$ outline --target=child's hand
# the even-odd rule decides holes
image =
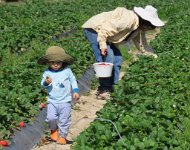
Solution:
[[[74,93],[73,96],[73,97],[75,100],[79,100],[80,96],[78,93]]]
[[[52,78],[48,76],[47,76],[45,80],[45,82],[48,86],[52,81]]]

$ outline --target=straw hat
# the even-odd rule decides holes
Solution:
[[[148,5],[144,8],[140,7],[134,7],[134,10],[137,14],[138,15],[143,19],[148,21],[153,25],[157,27],[160,27],[165,25],[163,21],[159,18],[157,13],[157,9],[150,5]]]
[[[49,47],[46,51],[45,55],[42,57],[38,59],[37,63],[41,65],[45,65],[49,62],[54,61],[60,61],[68,64],[69,65],[73,63],[73,59],[70,55],[66,54],[63,48],[56,46],[53,46]]]

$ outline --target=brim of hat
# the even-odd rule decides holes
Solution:
[[[134,7],[134,11],[143,19],[148,21],[153,25],[157,27],[161,27],[165,25],[165,23],[158,18],[153,18],[147,14],[145,10],[143,8],[139,7]]]
[[[51,59],[46,55],[38,59],[37,63],[41,65],[47,65],[48,62],[55,61],[60,61],[68,64],[69,65],[73,64],[74,60],[70,55],[66,54],[63,54],[66,56],[59,59],[54,60],[56,59]]]

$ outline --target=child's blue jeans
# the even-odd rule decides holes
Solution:
[[[119,79],[119,75],[122,62],[122,57],[121,53],[118,48],[113,45],[115,44],[109,43],[111,44],[107,44],[107,53],[108,51],[106,58],[105,57],[105,62],[109,62],[114,64],[112,76],[109,78],[99,78],[99,82],[100,86],[99,85],[99,90],[110,90],[112,89],[112,85],[117,83]],[[98,41],[97,40],[97,33],[92,29],[84,29],[85,34],[91,46],[97,62],[103,62],[103,58],[101,54],[101,50],[100,50]]]

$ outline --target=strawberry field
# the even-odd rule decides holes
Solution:
[[[88,18],[102,11],[107,11],[119,6],[126,7],[130,9],[136,6],[143,6],[150,4],[158,8],[160,16],[167,21],[166,26],[162,28],[159,35],[151,44],[160,57],[156,59],[141,56],[137,62],[131,64],[124,77],[115,87],[115,91],[110,99],[102,110],[97,113],[99,118],[111,120],[116,126],[121,136],[120,137],[111,123],[98,120],[94,121],[89,128],[78,137],[72,149],[128,149],[132,150],[143,149],[156,149],[165,150],[169,149],[184,150],[190,149],[190,91],[190,38],[189,31],[190,17],[189,0],[180,1],[170,0],[163,1],[149,0],[138,1],[134,0],[111,0],[107,1],[95,0],[70,0],[66,1],[30,0],[26,0],[16,4],[0,4],[0,99],[0,140],[7,140],[13,135],[14,131],[19,129],[20,122],[31,123],[35,120],[35,116],[40,113],[39,104],[46,101],[46,93],[40,86],[41,74],[45,67],[36,64],[37,59],[42,56],[49,45],[57,45],[62,47],[71,55],[75,58],[75,62],[71,67],[77,78],[80,78],[85,71],[94,62],[94,58],[90,46],[84,36],[81,26]]]

